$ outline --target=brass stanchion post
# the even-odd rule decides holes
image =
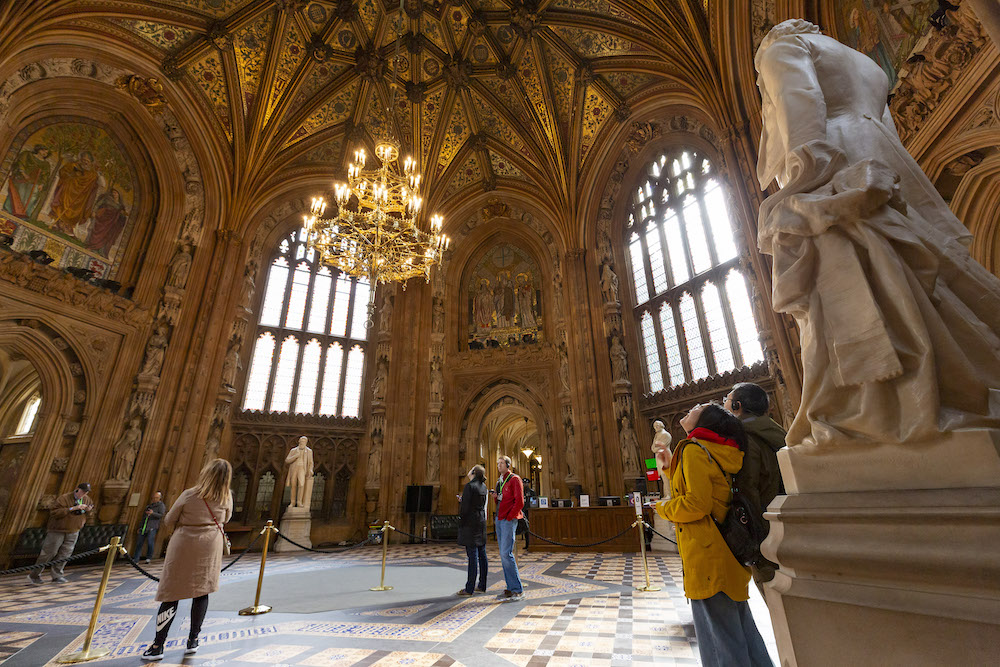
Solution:
[[[65,664],[70,663],[78,663],[93,660],[110,654],[110,649],[102,648],[92,648],[91,644],[96,627],[114,559],[118,553],[120,540],[119,536],[114,536],[107,547],[103,548],[108,554],[91,617],[82,649],[56,660],[56,662]]]
[[[660,587],[651,586],[645,546],[645,539],[644,530],[645,522],[641,516],[637,518],[635,525],[637,526],[641,552],[645,574],[645,587],[636,587],[636,591],[649,592],[661,591]]]
[[[382,530],[382,538],[383,546],[381,564],[381,568],[380,585],[369,589],[372,591],[381,591],[392,590],[393,586],[384,586],[384,578],[387,552],[387,548],[390,531],[395,529],[390,525],[388,520],[385,520]]]
[[[268,520],[261,532],[264,536],[264,541],[254,605],[243,609],[239,610],[239,615],[257,615],[269,612],[272,608],[266,605],[260,605],[259,602],[264,571],[266,564],[267,554],[269,543],[269,538],[272,531],[276,533],[279,532],[273,526],[273,520]]]

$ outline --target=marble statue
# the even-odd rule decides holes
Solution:
[[[820,33],[815,25],[798,19],[776,25],[763,40],[755,57],[764,121],[757,170],[762,189],[776,180],[781,189],[763,202],[759,214],[759,248],[773,257],[773,307],[795,317],[801,333],[803,376],[801,407],[788,430],[787,443],[823,446],[852,442],[896,443],[922,441],[959,428],[1000,424],[1000,281],[972,259],[966,249],[971,237],[900,142],[887,105],[888,77],[870,58]]]
[[[672,437],[670,433],[666,431],[663,421],[657,420],[653,422],[654,435],[651,448],[657,461],[657,464],[660,469],[668,468],[670,463],[671,453],[670,446],[672,442]]]
[[[139,447],[142,439],[141,418],[135,415],[129,422],[129,427],[113,447],[113,455],[111,467],[111,479],[118,481],[128,481],[131,477]]]
[[[313,452],[307,445],[309,439],[305,436],[301,436],[296,447],[290,450],[284,461],[288,466],[286,485],[291,486],[291,497],[292,507],[301,507],[306,509],[310,507],[314,471]]]
[[[600,279],[601,287],[603,296],[606,303],[617,303],[619,300],[619,279],[608,262],[603,267]]]

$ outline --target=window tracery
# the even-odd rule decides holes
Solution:
[[[283,239],[270,266],[258,320],[258,333],[252,355],[244,393],[243,410],[330,416],[359,417],[361,408],[361,391],[367,335],[365,324],[370,285],[363,279],[353,278],[319,263],[314,251],[308,248],[303,231],[297,230]]]
[[[691,148],[676,148],[665,151],[649,164],[628,205],[625,236],[636,305],[634,314],[638,323],[649,392],[655,392],[752,364],[764,359],[745,278],[738,267],[738,256],[723,183],[710,160]]]

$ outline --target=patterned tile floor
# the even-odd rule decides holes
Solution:
[[[527,598],[521,603],[497,604],[490,595],[461,598],[430,591],[420,599],[386,605],[373,592],[370,606],[306,614],[274,612],[252,618],[210,608],[201,634],[201,652],[185,659],[182,649],[188,623],[189,603],[182,603],[161,665],[250,666],[268,665],[449,667],[490,665],[618,667],[632,664],[697,665],[698,655],[689,606],[683,596],[679,558],[671,554],[650,554],[650,583],[663,589],[658,592],[638,592],[633,586],[644,584],[644,570],[638,554],[526,554],[518,556]],[[57,657],[81,648],[101,573],[98,567],[67,569],[70,584],[33,586],[22,576],[0,579],[0,661],[5,667],[51,665]],[[93,644],[112,650],[108,657],[93,662],[102,665],[135,665],[151,639],[156,585],[121,563],[113,571]],[[465,577],[465,552],[450,545],[396,545],[389,548],[388,565],[402,578],[407,567],[436,568],[456,591]],[[377,564],[382,556],[379,547],[368,547],[343,554],[268,556],[267,574],[315,573]],[[256,576],[259,559],[248,557],[223,574],[222,584],[251,580]],[[751,585],[751,604],[757,623],[776,659],[768,611]],[[490,593],[504,588],[495,545],[491,545]],[[146,569],[159,575],[162,560]]]

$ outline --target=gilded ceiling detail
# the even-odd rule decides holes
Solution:
[[[120,1],[120,5],[133,7],[129,18],[103,19],[132,34],[162,61],[170,78],[197,89],[235,149],[252,137],[251,155],[267,156],[274,164],[240,165],[236,168],[273,174],[284,163],[326,163],[342,169],[355,145],[390,133],[419,156],[431,198],[471,186],[495,187],[496,179],[533,180],[542,175],[552,180],[534,184],[563,198],[572,197],[573,176],[607,127],[628,118],[630,102],[685,77],[677,53],[692,53],[689,28],[670,33],[668,23],[687,20],[661,6],[661,0],[627,3],[611,0],[407,0],[402,11],[392,0],[165,0],[155,3]],[[656,12],[655,30],[640,23]],[[446,173],[450,183],[437,182]]]

